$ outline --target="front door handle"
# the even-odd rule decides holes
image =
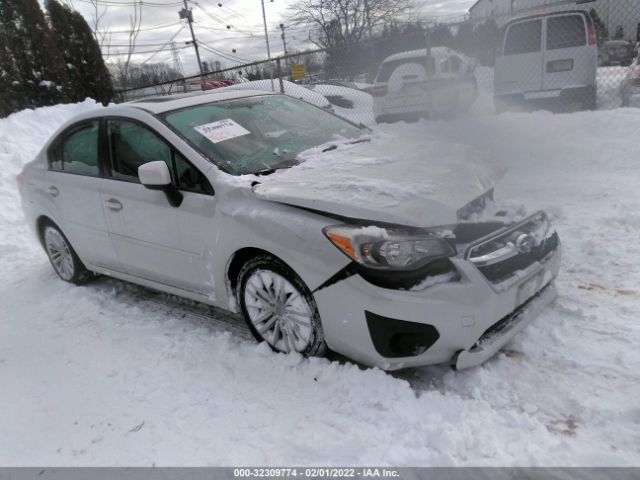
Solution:
[[[53,185],[48,188],[48,193],[53,197],[55,197],[59,195],[59,190],[55,185],[54,187]]]
[[[123,209],[123,205],[117,200],[113,198],[110,199],[106,201],[107,207],[111,210],[116,212],[121,210]]]

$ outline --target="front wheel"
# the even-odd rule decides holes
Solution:
[[[327,349],[317,307],[311,293],[298,276],[280,261],[264,254],[248,261],[239,272],[237,294],[242,313],[251,331],[257,340],[267,342],[273,350],[287,353],[295,351],[308,356],[323,356]]]
[[[63,280],[78,285],[85,283],[91,278],[91,274],[85,267],[73,249],[64,235],[58,227],[52,224],[46,224],[42,232],[42,235],[44,247],[53,268],[57,275]]]

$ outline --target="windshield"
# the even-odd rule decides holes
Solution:
[[[235,175],[255,173],[291,166],[298,162],[296,158],[300,152],[332,141],[341,142],[360,138],[364,135],[363,131],[350,123],[302,101],[279,95],[265,95],[194,106],[164,114],[164,120],[221,169]]]

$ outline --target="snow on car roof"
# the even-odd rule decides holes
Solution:
[[[218,89],[213,91],[198,92],[184,95],[177,95],[153,97],[145,99],[129,102],[119,105],[138,108],[154,113],[163,113],[169,111],[191,106],[208,103],[260,95],[269,95],[273,93],[257,90],[228,90]]]
[[[390,61],[409,59],[426,56],[427,49],[426,48],[420,49],[402,52],[392,55],[386,58],[383,63]],[[431,57],[441,57],[451,55],[460,55],[459,53],[447,47],[434,47],[430,49]]]
[[[314,93],[308,89],[287,80],[283,80],[282,84],[284,88],[284,94],[307,102],[321,108],[330,108],[330,102],[323,96],[318,93]],[[279,92],[280,86],[278,79],[271,80],[266,79],[234,84],[220,89],[224,91],[251,90],[256,91]]]

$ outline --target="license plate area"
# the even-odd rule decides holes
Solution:
[[[542,283],[544,275],[544,271],[538,273],[519,286],[518,289],[516,303],[516,307],[521,305],[534,296],[540,291],[542,287]]]

